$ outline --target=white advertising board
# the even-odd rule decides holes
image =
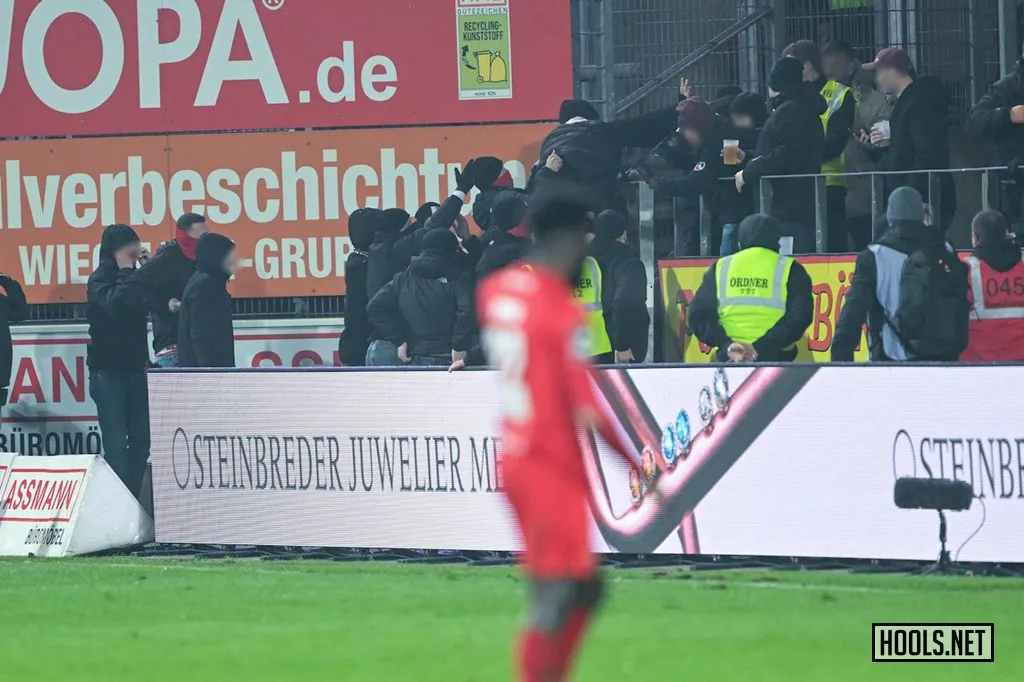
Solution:
[[[31,457],[0,454],[0,555],[57,557],[84,554],[153,541],[153,522],[103,459],[94,455]]]
[[[594,547],[603,551],[933,560],[938,554],[938,520],[935,512],[899,510],[893,503],[894,479],[909,475],[953,478],[970,482],[977,497],[971,510],[949,514],[949,549],[963,561],[1024,562],[1024,422],[1020,421],[1024,367],[797,366],[756,368],[672,367],[601,371],[594,378],[607,408],[637,449],[657,452],[654,463],[664,500],[634,494],[623,465],[588,438],[583,438],[588,477],[593,490]],[[520,545],[500,489],[497,382],[491,372],[280,370],[154,374],[149,385],[156,534],[158,542],[451,549],[512,551]]]
[[[37,455],[101,454],[102,450],[95,406],[89,395],[86,356],[88,329],[86,325],[17,326],[12,329],[14,360],[8,404],[0,410],[0,451]],[[239,320],[235,322],[236,362],[248,367],[338,365],[338,339],[343,325],[341,319],[300,319],[296,320]]]

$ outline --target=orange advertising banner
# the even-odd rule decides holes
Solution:
[[[800,256],[796,259],[803,264],[811,278],[814,297],[814,317],[803,341],[798,344],[798,361],[828,362],[831,358],[832,339],[842,308],[843,302],[851,284],[856,258],[855,254],[830,256]],[[696,363],[713,361],[712,349],[699,341],[689,332],[686,320],[687,309],[702,281],[705,271],[714,264],[715,260],[694,258],[660,261],[659,266],[665,314],[663,353],[665,361]],[[863,334],[855,355],[855,361],[867,361],[867,343]]]
[[[0,270],[22,281],[31,303],[85,301],[84,284],[95,266],[102,227],[115,222],[132,225],[152,250],[173,236],[175,218],[188,211],[205,215],[212,229],[235,239],[243,265],[230,289],[239,298],[344,294],[344,262],[350,250],[346,217],[357,208],[401,207],[412,213],[426,201],[442,202],[455,188],[454,171],[474,156],[493,155],[503,159],[517,186],[523,186],[551,124],[513,124],[507,125],[299,132],[280,132],[13,141],[0,143]]]

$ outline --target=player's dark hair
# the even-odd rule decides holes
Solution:
[[[195,224],[205,222],[205,217],[195,213],[185,213],[177,219],[176,224],[177,228],[186,232],[190,230]]]
[[[809,40],[799,40],[786,47],[782,53],[782,57],[792,57],[797,59],[802,63],[806,62],[811,64],[811,66],[816,72],[821,73],[821,52],[817,44]]]
[[[1006,240],[1009,230],[1009,225],[1004,215],[998,211],[989,209],[979,212],[972,220],[971,228],[979,243]]]
[[[558,234],[569,232],[593,232],[595,202],[592,196],[580,186],[570,183],[552,180],[542,185],[531,200],[529,216],[531,233],[536,241],[541,242]]]

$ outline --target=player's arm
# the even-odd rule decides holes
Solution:
[[[570,347],[567,359],[566,377],[568,377],[572,403],[579,425],[596,431],[633,470],[640,471],[640,463],[634,456],[632,447],[622,439],[600,406],[593,389],[589,373],[592,371],[588,364],[577,356],[575,351]]]

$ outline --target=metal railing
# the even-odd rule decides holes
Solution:
[[[927,177],[928,195],[925,199],[930,217],[937,222],[943,214],[941,176],[974,175],[980,176],[980,209],[993,208],[994,191],[1007,171],[1005,166],[990,167],[902,171],[841,173],[832,177],[869,178],[870,192],[871,217],[883,217],[887,201],[886,179],[906,176]],[[828,216],[827,177],[823,174],[802,174],[804,175],[770,176],[761,179],[755,198],[755,211],[772,214],[772,180],[807,180],[813,182],[815,207],[815,252],[828,253]],[[714,255],[713,236],[715,224],[715,217],[701,196],[699,216],[699,255],[705,257]],[[674,243],[683,241],[678,233],[685,228],[678,217],[682,211],[676,210],[674,222]],[[878,226],[876,222],[873,226],[872,238],[877,239],[880,235],[874,232]],[[720,181],[732,183],[734,179],[730,177]]]

